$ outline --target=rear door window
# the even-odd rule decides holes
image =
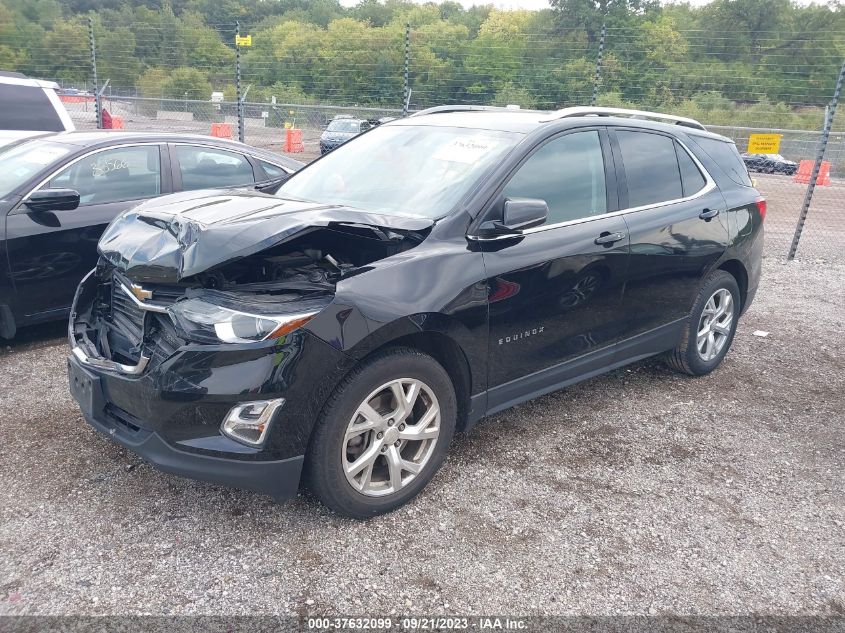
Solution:
[[[281,167],[272,164],[262,160],[259,160],[258,163],[265,173],[269,179],[274,179],[281,178],[287,176],[288,172]]]
[[[63,131],[65,128],[53,104],[43,88],[0,83],[0,130],[29,131]]]
[[[728,176],[736,183],[749,187],[753,186],[746,166],[743,161],[734,143],[713,138],[708,138],[695,135],[690,135],[693,139]]]
[[[619,143],[626,177],[629,208],[651,205],[683,198],[683,190],[679,168],[672,138],[660,134],[634,131],[617,131],[616,135]]]
[[[693,160],[686,151],[679,143],[675,143],[675,147],[679,164],[682,182],[683,192],[684,196],[690,196],[701,190],[706,185],[706,180]]]
[[[199,146],[177,145],[176,150],[182,178],[182,190],[191,190],[239,186],[255,183],[252,166],[244,155],[219,149]]]

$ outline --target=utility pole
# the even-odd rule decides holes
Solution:
[[[403,118],[407,117],[410,97],[409,75],[410,53],[410,31],[411,27],[410,23],[406,23],[404,49],[404,74],[403,109],[402,114]]]
[[[95,43],[93,17],[89,15],[88,22],[89,48],[90,48],[92,73],[92,81],[93,93],[95,97],[95,109],[96,125],[98,129],[102,129],[102,106],[100,93],[98,87],[98,83],[96,59],[96,48]]]
[[[602,65],[603,51],[605,43],[606,31],[606,24],[603,22],[600,37],[598,55],[597,57],[593,92],[591,102],[591,106],[595,106],[597,102],[597,98],[602,76]]]
[[[241,91],[241,66],[240,41],[240,27],[239,20],[236,24],[236,92],[237,106],[238,128],[238,137],[240,142],[245,142],[244,118],[243,101]]]
[[[794,260],[800,238],[805,224],[822,161],[826,150],[831,128],[835,115],[845,76],[845,61],[843,61],[835,88],[833,98],[829,107],[826,111],[824,123],[815,161],[802,206],[791,246],[788,255],[788,260]]]

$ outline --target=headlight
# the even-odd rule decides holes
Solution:
[[[314,317],[319,311],[313,311],[282,315],[251,314],[212,304],[200,299],[193,298],[175,303],[169,310],[178,324],[193,341],[200,342],[250,343],[282,336],[302,326]]]

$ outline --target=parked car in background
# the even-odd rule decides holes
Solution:
[[[72,88],[63,88],[59,89],[58,93],[60,96],[77,97],[92,97],[94,96],[90,91]]]
[[[358,135],[374,127],[378,122],[368,120],[349,117],[341,115],[332,120],[322,134],[319,142],[321,155],[330,151]]]
[[[121,212],[141,202],[168,193],[214,187],[250,187],[271,192],[302,163],[285,157],[235,142],[203,136],[105,132],[78,132],[43,136],[17,142],[0,151],[0,336],[11,338],[18,326],[65,317],[80,279],[97,263],[96,243],[106,226]]]
[[[760,280],[765,202],[753,186],[734,143],[688,118],[607,108],[573,108],[544,113],[450,105],[379,126],[297,172],[272,196],[246,190],[178,194],[150,201],[116,218],[99,241],[100,261],[79,286],[70,327],[69,384],[86,420],[99,431],[166,471],[288,498],[296,494],[301,476],[320,500],[339,513],[361,518],[389,511],[409,501],[430,481],[444,460],[455,430],[468,430],[483,416],[649,356],[665,353],[672,368],[695,376],[713,372],[728,352],[740,317],[753,300]]]
[[[20,73],[0,71],[0,148],[18,139],[54,132],[74,131],[75,127],[57,93],[59,87],[56,83],[29,78]]]
[[[744,153],[742,156],[744,162],[749,171],[773,174],[783,174],[792,176],[797,172],[798,164],[794,161],[789,160],[778,154],[752,154]]]

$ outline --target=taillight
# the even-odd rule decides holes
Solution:
[[[755,203],[759,212],[761,220],[765,220],[767,208],[767,203],[765,198],[759,195],[755,201]]]

